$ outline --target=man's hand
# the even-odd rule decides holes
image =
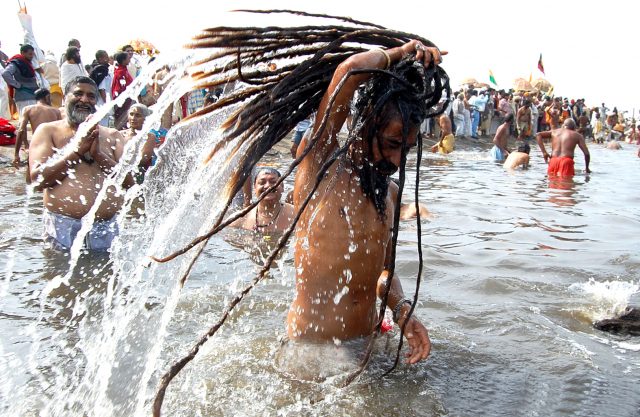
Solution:
[[[410,364],[414,364],[428,357],[431,349],[431,344],[426,327],[415,317],[411,317],[407,323],[403,333],[409,346],[409,351],[404,355],[407,358],[406,363]]]
[[[432,62],[436,65],[440,65],[442,62],[442,56],[449,54],[447,51],[441,51],[435,47],[427,47],[417,40],[411,40],[401,47],[405,55],[415,51],[416,61],[423,63],[425,67],[428,67]]]
[[[83,155],[88,152],[92,152],[94,145],[94,141],[97,145],[98,141],[99,132],[98,125],[94,125],[88,132],[80,141],[77,152],[81,155]]]

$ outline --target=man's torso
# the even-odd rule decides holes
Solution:
[[[349,162],[337,162],[318,188],[317,197],[311,200],[296,229],[296,245],[295,254],[297,295],[291,308],[288,319],[290,336],[314,340],[351,339],[370,334],[375,320],[376,283],[383,269],[393,215],[391,198],[387,195],[386,219],[382,220],[370,199],[363,194],[357,176]],[[296,181],[296,189],[300,189],[298,184],[304,174],[299,172]],[[306,197],[306,191],[297,197],[300,202]]]
[[[106,176],[99,167],[97,162],[93,161],[92,163],[82,162],[69,167],[69,173],[58,185],[44,189],[44,205],[49,211],[75,218],[80,218],[87,214],[95,202]],[[114,196],[114,190],[110,188],[96,213],[96,219],[109,219],[114,216],[122,204],[122,196]],[[47,124],[47,128],[55,123],[56,129],[52,129],[51,141],[56,149],[61,149],[68,144],[75,133],[64,120]],[[113,149],[114,145],[110,143],[107,136],[111,130],[99,127],[100,131],[99,137],[101,151],[113,157]]]

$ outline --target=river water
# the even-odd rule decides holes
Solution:
[[[509,172],[488,158],[488,144],[459,141],[457,150],[449,156],[426,155],[422,161],[419,196],[434,215],[421,225],[425,265],[416,313],[430,330],[433,347],[429,360],[414,366],[401,365],[385,379],[378,376],[390,366],[398,337],[395,333],[382,341],[372,364],[359,379],[344,389],[331,380],[320,382],[300,380],[280,371],[274,363],[284,332],[284,320],[294,292],[291,250],[230,316],[229,320],[169,387],[163,410],[166,416],[340,415],[473,416],[479,415],[568,416],[636,416],[640,414],[640,338],[602,333],[592,327],[593,321],[620,313],[628,303],[640,304],[639,210],[640,162],[634,145],[615,152],[591,143],[592,175],[584,175],[581,153],[577,153],[576,176],[570,183],[550,187],[539,151],[533,148],[530,170]],[[226,242],[226,236],[216,236],[208,243],[183,289],[175,289],[179,268],[161,270],[143,257],[171,244],[140,239],[162,228],[163,212],[149,206],[158,202],[148,195],[146,212],[136,205],[122,222],[123,232],[110,261],[108,257],[81,253],[69,273],[70,257],[44,248],[41,239],[41,195],[27,192],[22,173],[5,166],[0,174],[0,256],[4,267],[0,303],[0,414],[10,416],[113,416],[147,415],[158,379],[171,363],[183,356],[221,313],[229,299],[249,281],[258,269],[251,256]],[[412,295],[418,269],[415,222],[402,223],[396,268],[407,294]],[[195,227],[189,215],[172,222],[173,231]],[[408,200],[415,174],[415,154],[410,157],[406,195]],[[270,155],[271,162],[284,166],[289,159],[285,153]],[[178,206],[171,198],[172,184],[166,184],[163,198]]]

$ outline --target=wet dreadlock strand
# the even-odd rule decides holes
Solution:
[[[260,14],[276,14],[281,13],[292,14],[307,17],[313,17],[328,18],[338,20],[355,24],[368,26],[380,28],[384,28],[384,27],[373,23],[360,21],[347,17],[331,15],[323,14],[317,14],[299,11],[284,9],[260,10],[237,9],[232,11],[237,12],[244,12]]]
[[[346,55],[329,63],[321,61],[322,57],[329,56],[346,42],[355,42],[373,44],[391,44],[395,46],[401,44],[404,33],[378,29],[355,30],[349,27],[350,32],[337,30],[333,27],[319,27],[327,31],[327,34],[335,38],[328,46],[319,46],[315,48],[316,52],[312,57],[304,61],[289,73],[281,72],[286,77],[275,85],[268,84],[271,93],[267,96],[260,95],[256,98],[255,105],[263,103],[266,108],[273,109],[273,100],[283,96],[283,104],[280,111],[273,111],[264,116],[270,120],[269,127],[255,134],[261,137],[262,146],[255,146],[251,155],[240,158],[241,171],[246,173],[266,151],[285,136],[300,121],[305,119],[313,111],[292,113],[291,109],[297,109],[306,99],[301,97],[289,97],[299,86],[294,81],[300,79],[300,75],[308,74],[320,82],[312,84],[319,91],[325,91],[339,62],[343,61]],[[231,49],[234,55],[248,49],[254,54],[253,44],[242,44],[241,40],[253,32],[254,40],[258,32],[278,32],[277,41],[282,42],[288,34],[296,39],[296,46],[300,44],[299,39],[306,34],[298,28],[290,29],[270,28],[263,30],[253,30],[224,28],[224,36],[216,36],[216,29],[208,30],[208,37],[200,36],[206,40],[206,46]],[[242,119],[246,125],[254,124],[256,115],[248,111],[242,111],[234,116],[235,119]],[[229,190],[235,194],[242,185],[240,181],[244,175],[233,178],[234,185]],[[239,128],[228,131],[227,141],[237,139]],[[242,33],[241,39],[233,39],[231,35],[235,31]],[[321,100],[321,94],[315,94],[313,100]],[[218,108],[222,108],[222,104],[217,104],[208,111]],[[198,48],[204,45],[196,43],[190,47]],[[282,123],[273,123],[277,116]],[[254,90],[256,94],[267,90]],[[308,109],[317,108],[315,104]],[[226,124],[233,127],[233,122]],[[200,115],[208,113],[204,110]],[[310,48],[310,55],[314,48]],[[296,47],[291,47],[293,52]],[[273,128],[274,125],[281,128]]]
[[[422,233],[421,217],[419,203],[419,193],[420,169],[423,147],[423,137],[419,133],[418,138],[416,161],[416,174],[414,192],[416,215],[417,234],[418,268],[413,300],[412,304],[403,324],[400,328],[400,335],[396,354],[393,365],[386,371],[382,375],[382,377],[386,376],[392,372],[397,366],[399,362],[401,350],[403,345],[403,338],[406,326],[408,322],[411,318],[417,304],[423,268],[424,264],[422,246]]]
[[[330,111],[325,114],[316,133],[309,139],[302,153],[292,162],[287,170],[273,185],[265,190],[258,198],[255,202],[232,215],[224,222],[221,221],[228,208],[229,204],[225,208],[223,213],[210,231],[203,235],[198,237],[181,249],[165,257],[161,257],[150,256],[155,262],[167,262],[185,253],[200,243],[208,239],[236,220],[244,216],[261,202],[263,198],[280,185],[294,170],[314,147],[325,129],[329,119]],[[339,83],[329,100],[328,109],[332,109],[338,94],[350,76],[362,73],[371,72],[371,70],[352,70],[347,73]],[[350,134],[350,144],[355,138],[352,139]]]
[[[408,124],[403,122],[403,137],[401,155],[401,162],[399,172],[398,191],[395,202],[392,232],[390,261],[386,268],[388,272],[388,277],[384,293],[381,299],[380,309],[378,313],[378,320],[376,324],[375,331],[372,335],[367,345],[367,349],[358,369],[351,373],[345,380],[341,386],[345,387],[352,383],[366,368],[370,360],[375,341],[381,333],[382,324],[384,320],[388,299],[395,273],[397,240],[399,232],[400,208],[403,190],[404,190],[406,163],[407,156],[409,149],[407,145],[408,129]],[[402,337],[400,339],[398,351],[401,349]]]

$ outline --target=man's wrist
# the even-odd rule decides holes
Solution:
[[[392,316],[395,323],[399,323],[400,320],[404,318],[405,315],[400,313],[402,312],[403,306],[408,305],[409,310],[413,305],[411,300],[405,298],[405,299],[400,300],[395,306],[392,311]]]

